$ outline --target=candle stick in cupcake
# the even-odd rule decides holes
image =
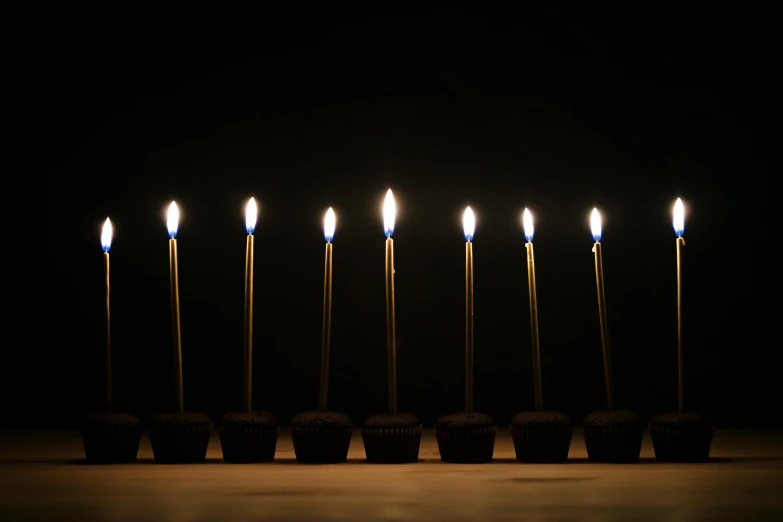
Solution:
[[[249,413],[252,408],[252,365],[253,331],[253,290],[254,284],[253,280],[254,260],[254,232],[257,220],[257,207],[255,199],[251,197],[247,204],[245,220],[247,236],[246,245],[245,284],[244,319],[244,334],[243,338],[244,344],[244,361],[243,390],[244,410]]]
[[[681,247],[685,245],[685,241],[683,237],[684,231],[684,209],[682,201],[679,197],[675,202],[673,214],[673,225],[676,236],[676,258],[677,280],[677,343],[678,365],[678,410],[681,414],[684,410],[684,388],[683,365],[682,328],[681,299]]]
[[[472,242],[475,230],[475,217],[472,209],[468,206],[465,210],[463,216],[463,229],[466,242],[466,260],[465,285],[466,289],[465,306],[465,320],[466,324],[465,337],[466,356],[465,377],[466,386],[465,395],[466,412],[473,412],[473,365],[474,333],[473,329],[474,325],[473,272],[473,253]]]
[[[614,403],[611,364],[609,348],[608,331],[608,325],[606,315],[606,308],[604,288],[604,282],[602,248],[601,242],[602,232],[602,225],[601,216],[598,210],[594,207],[591,217],[591,231],[595,243],[593,248],[595,263],[599,318],[604,367],[608,409],[614,409]]]
[[[141,422],[135,415],[114,411],[112,376],[111,339],[110,288],[110,262],[109,253],[112,244],[113,228],[108,217],[104,223],[100,239],[104,257],[106,339],[104,357],[105,366],[104,395],[106,411],[91,414],[85,420],[81,432],[85,456],[89,463],[119,463],[132,462],[136,460],[142,429]]]
[[[632,410],[616,410],[614,400],[612,384],[612,374],[609,347],[604,282],[602,248],[602,230],[601,215],[594,207],[591,217],[591,231],[595,243],[593,249],[595,260],[596,282],[598,298],[599,321],[601,336],[608,410],[593,412],[587,415],[583,421],[583,431],[588,457],[592,462],[638,462],[645,425],[644,418]]]
[[[203,413],[184,411],[179,297],[178,276],[177,236],[179,223],[179,211],[176,203],[172,201],[167,212],[167,226],[169,237],[169,259],[172,327],[175,362],[175,390],[177,411],[157,414],[150,421],[149,436],[155,463],[168,464],[200,462],[204,460],[209,442],[212,426],[211,418]]]
[[[105,398],[108,411],[113,411],[112,371],[111,346],[111,324],[110,301],[110,259],[109,252],[111,247],[113,232],[113,228],[110,219],[107,217],[102,230],[101,239],[101,243],[104,254],[105,278],[105,300],[106,322],[105,370]]]
[[[255,238],[254,234],[257,222],[258,208],[255,199],[251,197],[245,206],[246,251],[244,298],[243,367],[243,411],[225,413],[218,424],[218,430],[224,462],[245,463],[268,462],[274,459],[279,427],[279,420],[274,414],[264,411],[252,411],[252,376],[254,275],[254,248]]]
[[[396,215],[396,207],[392,190],[388,189],[383,207],[384,232],[387,238],[386,243],[385,268],[386,296],[387,338],[389,405],[389,413],[397,413],[396,366],[395,309],[394,282],[394,260],[392,235],[394,230]]]
[[[170,239],[169,244],[171,309],[174,355],[175,357],[175,368],[176,376],[175,389],[178,412],[184,412],[183,393],[181,339],[179,298],[178,279],[178,268],[177,245],[176,235],[178,231],[179,217],[179,212],[176,202],[172,201],[169,207],[167,215],[167,227]]]
[[[334,238],[336,219],[333,209],[329,208],[324,216],[323,231],[326,244],[325,248],[321,359],[321,371],[318,410],[300,412],[290,421],[290,431],[296,458],[299,462],[314,463],[337,463],[346,461],[353,431],[353,420],[343,413],[327,410],[328,398],[331,322],[332,276],[332,242]]]
[[[524,234],[527,241],[526,245],[527,257],[527,267],[529,298],[531,330],[531,339],[533,362],[533,374],[535,401],[536,411],[543,411],[542,386],[538,324],[537,291],[536,293],[535,267],[533,244],[534,228],[532,215],[526,207],[523,213],[523,222]]]
[[[541,365],[540,358],[536,277],[533,244],[534,230],[533,217],[529,210],[525,207],[522,218],[523,229],[526,240],[527,268],[531,331],[531,341],[533,360],[533,377],[535,404],[535,411],[523,411],[512,417],[509,428],[511,433],[517,460],[524,462],[549,463],[560,462],[567,460],[572,434],[571,419],[563,413],[543,410]]]
[[[327,406],[329,371],[331,320],[332,284],[332,241],[334,237],[336,222],[335,214],[331,206],[327,211],[324,218],[324,237],[326,242],[325,253],[324,276],[323,312],[322,331],[322,348],[321,371],[319,406],[320,410],[326,410]]]
[[[659,414],[650,419],[649,428],[656,460],[667,462],[706,462],[710,460],[710,450],[714,428],[709,416],[699,412],[685,409],[684,396],[683,357],[681,302],[681,247],[685,245],[684,234],[685,223],[683,202],[679,197],[675,203],[673,211],[673,225],[676,237],[677,301],[677,330],[678,388],[678,408],[676,412]]]
[[[472,245],[475,229],[475,217],[471,207],[466,207],[463,216],[463,231],[466,242],[465,251],[465,334],[465,411],[439,417],[435,424],[436,439],[442,461],[457,463],[480,463],[489,462],[493,456],[496,429],[492,417],[474,411],[473,400],[473,343],[474,339],[473,328],[474,324],[473,273],[473,250]]]
[[[389,400],[388,409],[386,413],[372,415],[365,420],[362,427],[362,436],[365,452],[368,462],[379,463],[400,463],[417,462],[422,429],[421,421],[414,415],[407,413],[398,413],[397,399],[396,364],[395,294],[394,283],[395,272],[392,235],[395,227],[396,205],[391,189],[387,191],[383,207],[383,224],[386,237],[385,266],[388,370]]]

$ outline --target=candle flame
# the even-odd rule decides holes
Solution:
[[[396,212],[396,206],[392,191],[391,189],[388,189],[385,199],[383,207],[384,233],[388,238],[393,234],[395,224]]]
[[[532,215],[529,210],[525,207],[523,214],[523,222],[524,234],[527,241],[532,242],[534,234],[534,228]]]
[[[113,231],[112,225],[110,220],[108,217],[104,223],[102,232],[101,237],[101,244],[104,252],[109,252],[111,245],[112,241]]]
[[[179,211],[176,204],[173,200],[169,207],[167,215],[167,227],[170,238],[173,239],[176,237],[178,229],[179,215]]]
[[[591,230],[593,238],[596,242],[600,242],[602,235],[602,226],[601,215],[595,207],[592,212],[591,219]]]
[[[327,211],[324,217],[324,237],[327,242],[331,242],[334,237],[336,223],[336,219],[335,214],[331,206]]]
[[[474,235],[475,229],[475,217],[472,209],[468,206],[465,210],[463,216],[463,226],[464,234],[466,241],[472,241]]]
[[[253,234],[256,226],[257,220],[257,206],[254,198],[251,197],[246,206],[246,230],[248,234]]]
[[[675,203],[674,207],[673,216],[673,226],[677,237],[681,237],[684,232],[684,207],[681,199],[679,197]]]

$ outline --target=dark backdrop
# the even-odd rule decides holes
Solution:
[[[185,408],[216,416],[241,407],[244,203],[252,194],[261,206],[256,238],[254,407],[275,412],[285,424],[297,412],[317,407],[323,273],[322,215],[329,205],[336,211],[330,405],[359,421],[387,406],[381,199],[391,186],[399,207],[395,238],[399,406],[432,426],[437,415],[462,410],[464,391],[464,245],[460,217],[466,204],[475,209],[475,406],[503,425],[518,411],[534,408],[522,210],[527,205],[535,216],[544,406],[579,417],[606,404],[588,214],[597,205],[604,217],[604,269],[617,405],[649,414],[676,409],[676,279],[672,203],[681,196],[687,207],[683,268],[687,406],[713,414],[719,426],[779,426],[781,407],[772,312],[776,298],[775,246],[770,176],[779,149],[778,22],[766,12],[586,13],[508,13],[495,19],[453,10],[406,16],[370,16],[349,12],[254,12],[71,6],[49,14],[29,36],[15,85],[31,102],[26,116],[48,197],[48,230],[37,245],[46,255],[47,296],[9,374],[17,385],[4,398],[10,426],[77,426],[81,415],[101,407],[104,328],[100,228],[108,215],[116,227],[111,256],[115,403],[143,416],[174,407],[165,209],[173,198],[182,209],[179,242]]]

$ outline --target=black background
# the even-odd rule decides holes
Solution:
[[[777,370],[775,236],[771,175],[779,152],[779,24],[767,11],[509,13],[488,17],[456,9],[396,16],[367,13],[176,8],[144,10],[129,6],[67,6],[46,15],[28,36],[14,85],[31,102],[24,119],[48,194],[49,229],[35,245],[46,254],[47,293],[24,342],[14,342],[6,423],[12,426],[76,426],[83,414],[101,408],[104,323],[100,229],[107,215],[112,218],[112,324],[116,405],[144,416],[174,407],[165,208],[173,198],[180,206],[179,256],[185,408],[216,416],[241,407],[244,203],[252,194],[261,205],[256,240],[254,407],[275,412],[284,424],[297,412],[317,407],[323,274],[322,215],[330,205],[336,212],[330,408],[348,413],[357,421],[387,409],[382,199],[391,186],[399,209],[395,234],[399,405],[429,424],[464,405],[464,243],[460,218],[466,204],[475,209],[475,407],[503,425],[518,411],[533,408],[529,314],[521,211],[527,206],[535,213],[537,278],[545,407],[580,417],[606,405],[588,213],[597,205],[604,217],[604,269],[617,405],[648,414],[676,409],[676,279],[672,203],[681,196],[687,208],[682,277],[688,408],[711,413],[719,426],[780,426],[781,404]]]

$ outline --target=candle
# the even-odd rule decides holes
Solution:
[[[327,409],[330,346],[331,318],[332,278],[332,241],[334,237],[336,222],[335,214],[331,206],[327,211],[324,218],[324,237],[326,242],[325,253],[324,282],[323,312],[322,333],[322,351],[319,407],[322,411]]]
[[[385,267],[386,297],[387,339],[388,371],[389,403],[389,413],[397,414],[396,371],[395,305],[394,288],[394,263],[392,234],[394,229],[396,214],[396,207],[391,188],[386,193],[383,209],[384,231],[387,238],[386,243]]]
[[[108,411],[112,411],[113,407],[112,386],[111,340],[110,301],[110,262],[109,251],[111,247],[113,232],[111,221],[108,217],[104,224],[101,236],[101,243],[104,254],[105,274],[105,296],[106,318],[106,338],[105,361],[105,398]]]
[[[602,246],[600,242],[602,233],[601,217],[597,209],[594,207],[591,217],[591,230],[593,238],[595,242],[593,249],[595,256],[595,265],[598,302],[599,318],[605,375],[608,408],[613,410],[614,406],[611,365],[608,337],[608,325],[606,317],[606,309],[604,287],[603,265],[602,258]]]
[[[683,237],[684,231],[684,209],[682,201],[679,197],[675,202],[673,214],[673,226],[677,237],[676,242],[677,276],[677,326],[678,330],[677,337],[678,359],[678,411],[681,413],[684,407],[684,388],[683,365],[682,334],[681,305],[681,246],[685,246],[685,241]]]
[[[171,307],[174,352],[175,358],[176,386],[175,390],[178,409],[180,412],[184,412],[183,395],[182,370],[181,339],[178,282],[178,266],[176,234],[178,229],[179,213],[176,203],[173,200],[169,207],[167,217],[167,227],[169,235],[170,279]]]
[[[469,412],[473,412],[473,353],[474,335],[473,330],[474,322],[473,299],[473,256],[472,241],[475,230],[475,217],[471,208],[467,206],[463,215],[463,228],[466,241],[466,295],[465,308],[466,330],[465,340],[466,352],[466,374],[465,411]]]
[[[527,267],[529,298],[531,330],[531,340],[533,360],[533,372],[535,403],[537,411],[543,411],[542,390],[542,381],[540,359],[537,301],[535,273],[535,267],[533,243],[534,229],[532,215],[526,207],[523,213],[523,222],[524,234],[527,241],[526,245],[527,257]]]
[[[254,244],[254,231],[257,220],[257,208],[255,200],[251,197],[246,206],[245,221],[247,234],[246,247],[244,324],[244,373],[243,378],[244,390],[244,410],[250,412],[252,408],[252,345],[253,323],[253,290]]]

